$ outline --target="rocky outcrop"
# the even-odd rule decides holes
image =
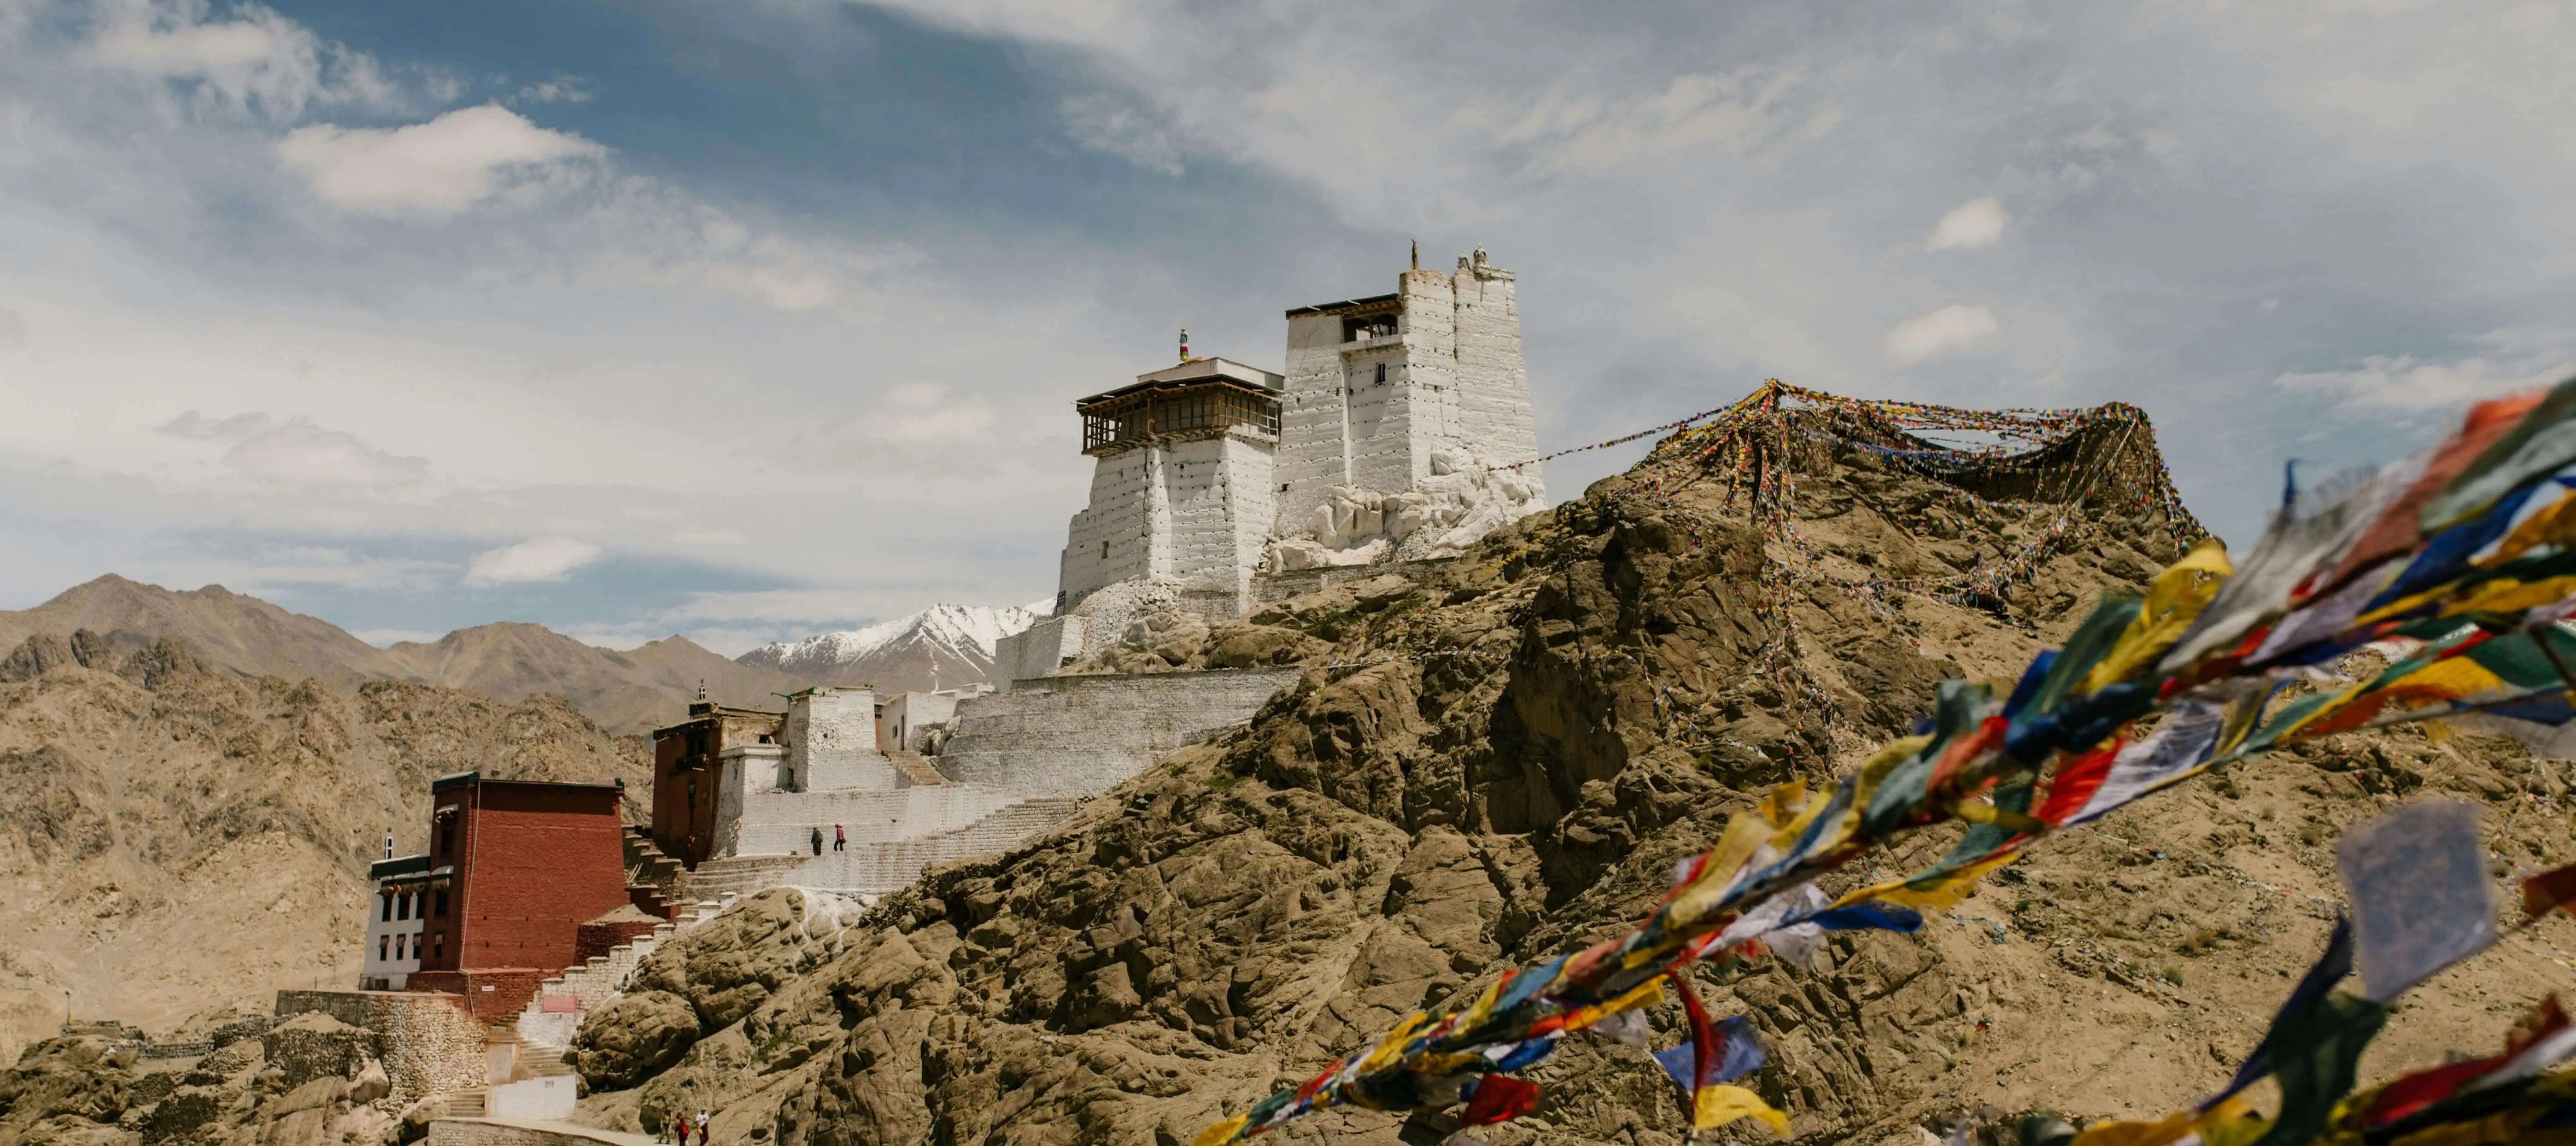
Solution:
[[[2127,586],[2176,552],[2154,519],[1980,502],[1862,455],[1798,476],[1796,547],[1730,511],[1723,487],[1613,480],[1553,513],[1496,531],[1460,558],[1267,604],[1239,625],[1153,627],[1123,651],[1180,672],[1256,642],[1306,671],[1240,730],[1167,754],[1046,837],[1005,856],[932,871],[819,962],[764,948],[793,934],[771,922],[691,934],[669,966],[706,969],[692,1010],[707,1022],[691,1047],[634,1091],[645,1122],[704,1103],[722,1139],[801,1143],[1172,1143],[1376,1038],[1411,1012],[1454,1004],[1502,972],[1612,935],[1660,899],[1675,861],[1712,845],[1727,816],[1779,780],[1820,780],[1912,721],[1943,677],[2010,674],[2107,587]],[[2054,839],[1917,935],[1837,936],[1814,968],[1761,960],[1734,976],[1694,975],[1713,1010],[1748,1016],[1772,1050],[1750,1085],[1787,1112],[1801,1141],[1911,1142],[1973,1110],[2050,1107],[2081,1117],[2174,1108],[2218,1086],[2294,971],[2315,955],[2332,911],[2331,826],[2374,812],[2382,795],[2436,784],[2498,807],[2564,788],[2564,777],[2499,739],[2376,734],[2336,754],[2281,754],[2117,813],[2099,829]],[[1634,1049],[1585,1037],[1559,1051],[1535,1116],[1476,1132],[1485,1141],[1680,1146],[1670,1083]],[[2414,1063],[2500,1037],[2475,991],[2427,1001],[2423,1022],[2380,1050]],[[1385,1145],[1439,1141],[1455,1121],[1336,1110],[1314,1120],[1329,1137]],[[2576,858],[2563,811],[2506,820],[2498,852],[2533,867]],[[2555,974],[2545,957],[2510,951],[2468,977],[2528,1000]],[[2024,572],[1960,591],[1886,592],[2009,563]],[[1677,1007],[1650,1013],[1653,1046],[1681,1040]]]
[[[682,996],[663,990],[647,990],[620,995],[585,1022],[576,1037],[573,1053],[577,1071],[593,1090],[621,1090],[630,1088],[674,1065],[704,1031],[694,1007]]]

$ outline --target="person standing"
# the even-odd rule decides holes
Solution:
[[[818,856],[822,853],[823,841],[819,826],[815,826],[811,832],[810,843],[813,855]]]
[[[697,1115],[697,1129],[700,1146],[705,1146],[708,1140],[709,1133],[708,1129],[709,1113],[702,1109]],[[817,840],[819,846],[819,829],[817,829]]]
[[[834,832],[833,847],[834,852],[840,852],[845,850],[846,838],[843,826],[836,823]]]

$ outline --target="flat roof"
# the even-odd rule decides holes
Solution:
[[[1221,359],[1195,359],[1190,362],[1141,375],[1134,383],[1079,399],[1074,403],[1078,410],[1109,400],[1149,391],[1209,385],[1229,385],[1275,398],[1284,386],[1283,376]]]
[[[1135,376],[1138,383],[1194,380],[1201,378],[1224,377],[1272,389],[1282,389],[1285,380],[1281,375],[1223,358],[1210,356],[1193,358],[1187,361]]]
[[[1383,295],[1307,306],[1287,310],[1284,316],[1293,318],[1303,315],[1333,313],[1375,306],[1398,301],[1400,295],[1392,293]]]
[[[607,781],[575,782],[494,779],[482,778],[476,770],[447,774],[432,781],[431,788],[433,792],[469,785],[498,787],[553,788],[573,788],[623,790],[622,778]]]
[[[376,861],[370,865],[369,874],[370,879],[379,879],[424,873],[429,870],[431,857],[424,853]]]

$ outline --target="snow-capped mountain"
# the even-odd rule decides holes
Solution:
[[[1021,632],[1041,617],[1052,602],[1039,602],[1030,607],[999,607],[940,604],[913,614],[850,631],[820,634],[795,641],[769,644],[737,657],[737,663],[779,671],[817,684],[874,686],[880,693],[951,688],[992,681],[994,646],[1000,638]]]

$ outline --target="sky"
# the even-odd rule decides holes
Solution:
[[[2133,403],[2149,411],[2188,505],[2235,545],[2254,540],[2292,458],[2314,473],[2388,457],[2437,437],[2469,401],[2559,380],[2576,360],[2575,8],[2463,2],[1818,5],[1810,3],[1183,4],[1169,0],[338,0],[0,0],[0,608],[26,608],[104,572],[184,589],[219,582],[387,643],[498,620],[532,620],[613,648],[679,633],[724,653],[948,603],[1015,604],[1051,596],[1066,524],[1088,490],[1071,401],[1166,363],[1182,326],[1196,351],[1278,368],[1287,307],[1390,291],[1414,241],[1431,267],[1479,245],[1516,275],[1541,448],[1564,450],[1726,404],[1769,377],[1840,393],[1990,407]],[[1560,500],[1634,461],[1644,444],[1551,461],[1544,476]]]

